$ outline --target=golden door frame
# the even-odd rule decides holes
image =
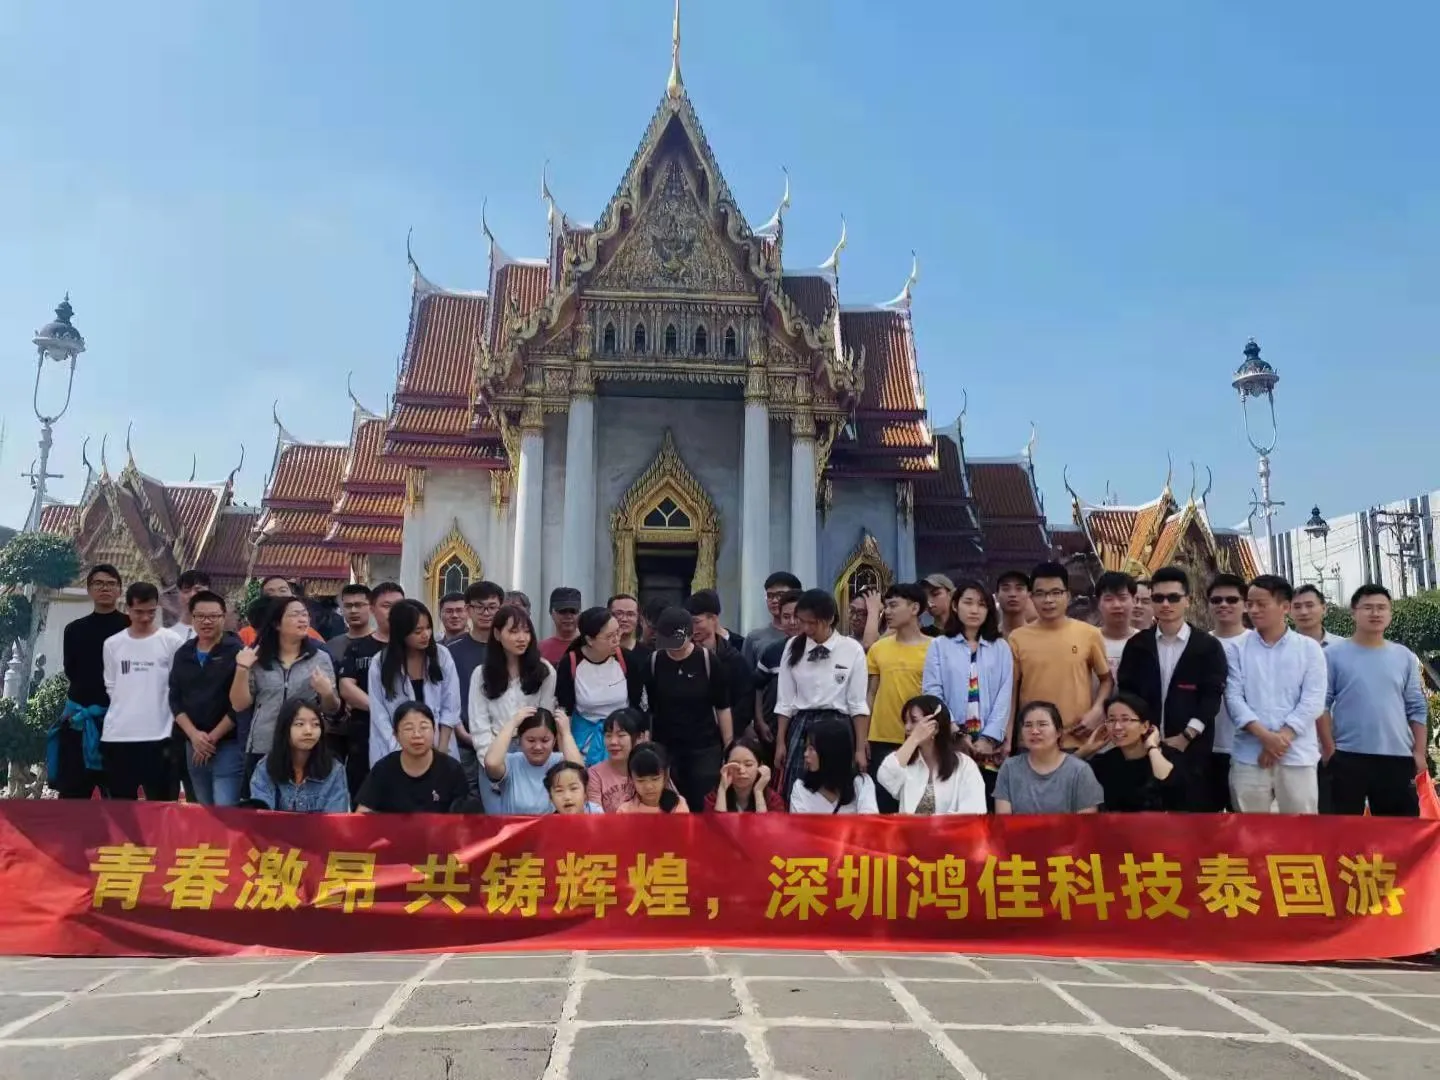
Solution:
[[[674,444],[672,432],[666,428],[658,455],[625,494],[611,515],[611,529],[614,552],[614,593],[638,594],[636,551],[639,544],[695,545],[697,558],[692,590],[713,589],[716,583],[720,517],[713,500],[685,465]],[[684,524],[679,526],[646,524],[652,513],[659,511],[668,498],[683,516]],[[662,512],[660,517],[668,519],[676,515]]]
[[[856,547],[847,555],[843,567],[834,584],[833,592],[843,627],[845,613],[852,598],[850,584],[852,579],[858,574],[864,575],[866,587],[872,585],[882,593],[894,582],[894,573],[884,559],[877,539],[866,530]]]

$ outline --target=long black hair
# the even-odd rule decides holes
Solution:
[[[820,621],[829,623],[834,628],[838,618],[836,605],[833,596],[821,589],[810,589],[801,593],[796,603],[796,614],[807,612]],[[791,639],[786,658],[787,666],[795,666],[804,654],[808,638],[803,634]]]
[[[487,699],[496,700],[503,696],[509,685],[508,655],[499,637],[501,631],[514,623],[522,624],[530,631],[530,641],[526,649],[519,657],[519,674],[521,689],[524,694],[536,694],[548,676],[548,666],[540,655],[534,624],[528,612],[517,604],[506,604],[499,609],[492,623],[491,636],[482,667],[482,691]]]
[[[291,697],[284,702],[277,717],[270,750],[265,759],[265,770],[277,787],[293,780],[293,761],[290,732],[293,723],[300,710],[308,710],[321,721],[321,737],[310,753],[305,765],[304,774],[307,779],[322,780],[328,777],[335,766],[335,760],[326,742],[323,727],[323,717],[316,706],[307,703],[303,698]]]
[[[286,612],[295,604],[299,604],[309,617],[309,608],[301,597],[272,598],[264,614],[264,618],[257,637],[257,652],[256,663],[262,667],[268,667],[279,660],[280,638],[280,627]],[[305,637],[301,638],[302,655],[305,650]]]
[[[746,733],[735,738],[724,750],[723,764],[728,764],[731,754],[737,749],[748,750],[762,766],[764,762],[763,752],[758,740],[753,735]],[[756,790],[752,788],[747,805],[741,807],[738,803],[738,797],[732,785],[723,790],[723,809],[730,811],[754,811],[760,798]],[[721,797],[717,795],[717,803]]]
[[[818,768],[805,774],[801,780],[809,791],[816,792],[826,789],[836,792],[839,807],[855,801],[855,782],[859,774],[855,761],[854,729],[849,721],[831,717],[817,721],[808,732],[807,741],[815,750],[818,761]]]
[[[919,695],[907,700],[901,710],[902,723],[908,721],[911,711],[918,709],[922,716],[935,718],[936,730],[933,741],[937,762],[937,772],[940,780],[948,780],[959,766],[959,754],[954,744],[953,719],[948,708],[940,698],[932,695]]]
[[[998,607],[992,593],[978,580],[966,579],[958,583],[951,596],[951,609],[943,627],[944,634],[949,638],[964,637],[964,629],[954,606],[966,591],[977,591],[982,598],[986,611],[985,619],[978,630],[978,636],[981,641],[994,642],[1001,638]]]
[[[397,687],[404,686],[407,648],[405,639],[418,628],[422,616],[431,625],[431,640],[425,650],[427,681],[437,683],[442,682],[443,674],[439,657],[439,648],[434,630],[435,623],[427,607],[417,599],[404,599],[396,603],[390,610],[389,623],[390,638],[384,649],[381,671],[382,683],[387,698],[397,697]]]
[[[583,611],[579,616],[577,623],[578,635],[568,648],[568,652],[580,654],[584,646],[593,641],[614,617],[607,607],[593,607]]]

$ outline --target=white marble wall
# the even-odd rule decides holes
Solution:
[[[462,535],[480,557],[484,576],[507,585],[510,576],[512,524],[508,511],[497,515],[492,507],[490,495],[490,473],[481,470],[429,468],[426,477],[423,503],[407,510],[404,527],[403,547],[398,566],[399,580],[409,596],[426,597],[424,566],[431,553],[458,523]],[[372,560],[372,576],[380,582],[378,563]]]

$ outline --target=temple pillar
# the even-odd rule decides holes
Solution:
[[[764,580],[773,569],[770,565],[770,458],[769,408],[764,396],[747,392],[744,417],[742,481],[740,596],[740,626],[743,633],[769,623],[764,595]]]
[[[538,399],[526,402],[521,420],[515,500],[515,526],[513,552],[513,587],[525,592],[530,597],[538,616],[543,613],[545,600],[542,594],[541,559],[542,503],[544,456],[543,414]]]
[[[915,525],[913,509],[914,491],[912,482],[902,481],[896,484],[897,540],[896,567],[897,580],[901,582],[913,582],[918,580]]]
[[[562,584],[579,589],[586,606],[596,606],[600,601],[595,591],[594,572],[595,564],[596,489],[594,399],[587,371],[583,381],[577,375],[572,390],[567,424],[563,519]]]
[[[817,490],[815,426],[813,416],[807,414],[796,414],[792,422],[791,501],[791,549],[788,569],[798,577],[806,589],[821,587],[817,580],[818,568]]]

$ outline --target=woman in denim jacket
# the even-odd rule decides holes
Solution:
[[[952,595],[952,609],[943,629],[946,636],[936,639],[927,654],[922,676],[922,693],[941,699],[954,719],[957,749],[973,758],[980,767],[988,793],[992,792],[997,772],[1004,759],[1010,728],[1014,674],[1013,655],[999,628],[999,615],[995,599],[979,581],[962,581]]]
[[[271,749],[256,768],[251,780],[250,804],[272,810],[313,813],[348,813],[351,809],[346,773],[329,752],[324,740],[322,719],[313,706],[298,698],[290,698],[282,707],[276,721]]]

